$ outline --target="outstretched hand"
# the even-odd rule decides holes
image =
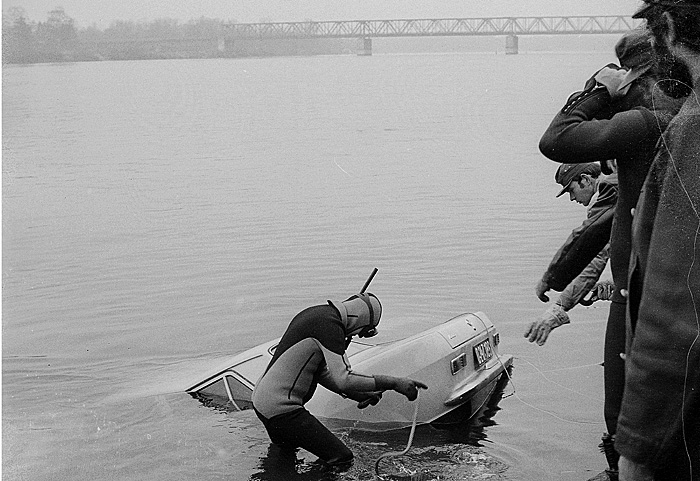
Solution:
[[[528,338],[529,342],[535,342],[540,346],[544,345],[549,335],[553,329],[570,322],[566,314],[561,307],[555,304],[542,314],[539,319],[531,322],[528,326],[524,334],[524,337]]]
[[[535,342],[541,346],[545,343],[552,329],[558,326],[551,322],[548,322],[544,320],[538,320],[530,323],[523,336],[527,338],[529,342]]]

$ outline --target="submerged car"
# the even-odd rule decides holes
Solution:
[[[430,387],[420,393],[417,420],[419,424],[440,423],[455,417],[456,412],[463,420],[473,416],[492,396],[500,379],[508,376],[513,362],[512,356],[499,354],[499,333],[483,312],[463,314],[418,334],[397,341],[378,343],[364,338],[350,342],[346,352],[353,370],[366,373],[378,373],[421,380]],[[252,407],[251,397],[255,384],[266,368],[278,343],[278,339],[260,345],[235,356],[221,368],[214,370],[203,380],[189,388],[187,392],[205,404],[232,410],[244,410]],[[411,425],[416,405],[398,393],[387,391],[377,405],[358,410],[356,403],[319,386],[314,396],[305,406],[315,416],[336,426],[347,426],[374,431],[398,429]]]

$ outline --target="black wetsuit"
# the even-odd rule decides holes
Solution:
[[[336,308],[330,305],[320,305],[305,309],[294,317],[280,341],[265,372],[256,385],[252,398],[255,411],[265,426],[273,443],[292,448],[302,447],[330,464],[339,464],[351,462],[354,455],[343,443],[304,408],[304,404],[310,400],[319,383],[335,393],[370,392],[376,390],[376,384],[373,376],[356,373],[351,370],[345,352],[345,326]]]

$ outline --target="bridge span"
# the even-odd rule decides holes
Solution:
[[[234,23],[226,24],[226,37],[230,42],[239,39],[302,39],[325,38],[356,38],[362,41],[361,55],[371,55],[371,38],[450,36],[506,36],[506,53],[517,53],[519,35],[550,35],[613,34],[626,32],[640,25],[644,21],[625,16],[567,16],[565,17],[505,17],[383,20],[323,21],[252,23]]]

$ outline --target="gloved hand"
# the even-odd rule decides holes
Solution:
[[[568,315],[558,304],[553,304],[542,314],[538,320],[532,322],[528,327],[524,335],[531,342],[536,342],[539,346],[544,345],[551,331],[561,325],[570,323]]]
[[[622,88],[620,87],[626,77],[628,70],[622,68],[614,64],[610,64],[603,68],[596,73],[593,78],[597,83],[599,85],[605,86],[610,96],[614,100],[623,97],[629,91],[630,85],[629,83]]]
[[[424,389],[428,389],[428,386],[421,382],[409,379],[383,375],[374,375],[375,381],[376,389],[381,390],[393,390],[407,397],[410,401],[414,401],[417,397],[419,388]]]
[[[362,401],[358,402],[357,407],[360,409],[364,409],[370,405],[374,406],[380,401],[382,397],[382,392],[380,391],[368,393],[368,397]]]
[[[603,300],[607,301],[612,299],[613,294],[615,290],[615,283],[611,280],[605,280],[599,282],[592,288],[590,300],[593,301]]]
[[[614,292],[615,292],[615,285],[611,280],[599,281],[590,291],[590,295],[591,294],[589,298],[583,298],[578,301],[578,303],[584,306],[591,306],[595,302],[601,300],[611,300]]]
[[[543,302],[549,302],[549,297],[545,293],[550,289],[548,285],[544,279],[540,279],[537,284],[535,288],[535,292],[538,298]]]

